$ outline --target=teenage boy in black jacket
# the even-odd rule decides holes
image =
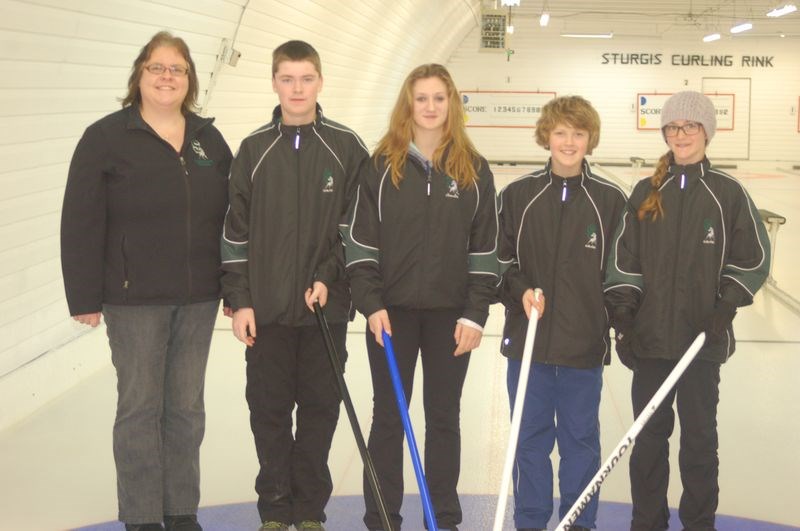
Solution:
[[[544,107],[536,129],[536,142],[550,151],[552,157],[544,169],[518,178],[500,193],[500,238],[497,257],[506,268],[500,292],[507,309],[501,353],[508,357],[508,391],[512,405],[516,394],[526,329],[532,305],[537,307],[541,316],[534,345],[531,381],[526,391],[514,478],[515,492],[515,526],[522,531],[544,530],[553,512],[553,475],[550,458],[556,439],[561,459],[559,474],[560,503],[559,518],[563,518],[598,469],[600,462],[599,423],[598,416],[604,363],[609,361],[609,328],[603,294],[604,271],[612,234],[625,204],[625,194],[617,187],[592,173],[585,158],[599,144],[600,118],[589,102],[578,96],[555,98]],[[594,528],[598,502],[596,495],[571,529],[576,531]],[[542,302],[533,299],[535,287],[542,288],[548,309],[542,314]]]
[[[346,359],[345,340],[350,301],[344,273],[343,250],[338,232],[356,185],[358,169],[369,153],[355,132],[324,117],[316,101],[323,84],[319,54],[303,41],[288,41],[273,51],[273,88],[281,101],[273,114],[273,120],[244,139],[232,166],[229,191],[230,208],[226,218],[222,241],[223,261],[223,291],[233,309],[233,333],[247,348],[247,397],[260,468],[256,481],[262,529],[321,529],[332,486],[327,460],[339,412],[339,399],[334,374],[313,315],[313,302],[324,306],[338,352]],[[292,414],[296,404],[297,427],[293,435]]]

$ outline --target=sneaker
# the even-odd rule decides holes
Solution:
[[[192,515],[164,515],[164,529],[167,531],[202,531],[202,528],[198,522],[196,515],[190,514]]]
[[[289,531],[289,525],[281,522],[275,521],[268,521],[263,523],[259,530],[260,531],[272,530],[283,531]]]
[[[317,521],[302,521],[297,528],[298,531],[317,530],[325,531],[325,529],[321,522]]]

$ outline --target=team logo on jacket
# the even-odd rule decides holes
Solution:
[[[213,165],[213,161],[209,159],[201,145],[198,139],[194,139],[191,143],[191,147],[193,151],[197,156],[195,163],[199,166],[209,166]]]
[[[448,176],[449,181],[448,186],[448,190],[444,197],[459,199],[459,192],[457,182],[452,178]]]
[[[593,249],[597,249],[597,239],[598,241],[597,229],[594,224],[590,224],[586,229],[587,240],[584,246],[586,248]]]
[[[712,223],[709,219],[705,219],[703,223],[704,227],[704,234],[703,244],[711,245],[715,245],[715,233],[714,228]]]
[[[326,168],[323,173],[322,179],[323,183],[322,192],[325,193],[330,193],[334,192],[334,182],[333,175],[330,169]]]

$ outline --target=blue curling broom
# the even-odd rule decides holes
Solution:
[[[398,408],[402,421],[421,497],[425,519],[429,531],[438,531],[435,515],[419,454],[408,410],[408,406],[398,368],[391,338],[384,330],[382,335],[387,362],[394,390]]]

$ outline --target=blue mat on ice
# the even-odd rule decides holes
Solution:
[[[198,517],[205,531],[256,531],[260,524],[255,502],[250,502],[201,508]],[[356,531],[365,529],[362,520],[364,506],[362,496],[334,496],[330,501],[326,510],[327,517],[326,530],[331,531]],[[462,531],[487,531],[492,529],[497,496],[479,495],[460,495],[464,523],[458,527]],[[629,528],[631,505],[623,503],[601,501],[598,513],[597,526],[598,531],[622,531]],[[717,515],[716,528],[720,531],[787,531],[800,529],[796,527],[721,515]],[[403,531],[423,531],[423,515],[419,496],[406,494],[402,511],[404,519]],[[80,528],[81,531],[118,531],[124,527],[118,522],[109,522]],[[681,526],[676,511],[672,510],[670,530],[680,530]],[[504,529],[514,530],[509,506]],[[554,516],[548,528],[554,529],[558,522]]]

